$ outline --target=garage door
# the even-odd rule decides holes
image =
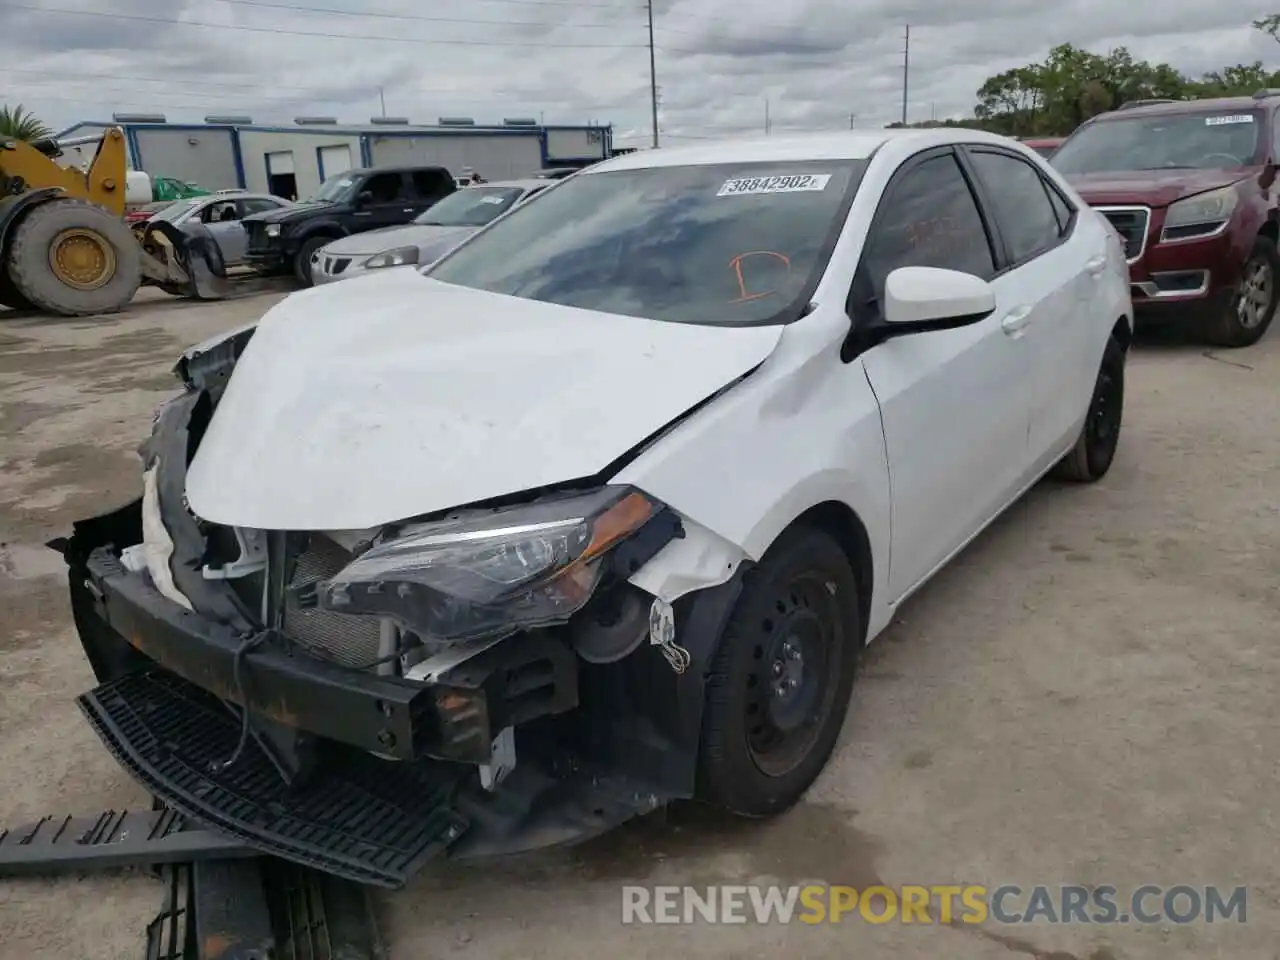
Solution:
[[[293,151],[272,152],[266,155],[268,172],[272,175],[289,175],[295,173]]]
[[[319,148],[319,172],[321,180],[352,169],[350,145],[346,144],[323,146]]]

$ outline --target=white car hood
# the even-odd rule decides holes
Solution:
[[[295,294],[267,312],[236,367],[187,474],[187,497],[193,513],[214,523],[278,530],[364,529],[463,504],[594,475],[681,414],[762,362],[777,345],[783,327],[712,327],[644,320],[501,296],[433,281],[411,270],[395,270]]]
[[[454,238],[458,243],[480,228],[418,224],[409,224],[377,229],[335,240],[325,246],[324,251],[335,256],[369,256],[400,247],[421,247],[435,244]]]

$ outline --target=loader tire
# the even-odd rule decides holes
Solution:
[[[10,278],[5,261],[0,257],[0,306],[5,306],[17,310],[29,311],[35,309],[34,305],[19,292]]]
[[[33,208],[15,229],[9,255],[9,272],[16,290],[41,311],[64,316],[81,316],[117,312],[132,300],[141,282],[141,252],[135,237],[124,221],[98,205],[74,199],[57,199]]]

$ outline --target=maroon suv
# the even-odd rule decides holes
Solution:
[[[1079,127],[1053,155],[1052,165],[1062,172],[1086,201],[1109,219],[1126,243],[1136,321],[1186,320],[1209,344],[1246,347],[1260,339],[1276,313],[1280,276],[1278,201],[1276,175],[1280,134],[1280,91],[1267,90],[1250,97],[1168,102],[1132,106],[1097,116]]]

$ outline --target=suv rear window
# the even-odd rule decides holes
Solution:
[[[1052,165],[1065,175],[1120,171],[1235,168],[1256,163],[1262,146],[1263,118],[1259,110],[1216,111],[1124,115],[1096,121],[1079,129],[1053,154]]]

